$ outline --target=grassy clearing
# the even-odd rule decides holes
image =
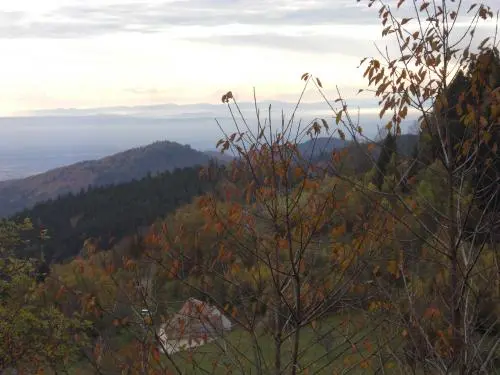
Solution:
[[[304,327],[301,331],[301,338],[299,350],[300,374],[372,374],[378,363],[371,353],[376,349],[376,335],[370,323],[360,316],[355,317],[343,315],[329,318],[313,326]],[[257,374],[257,367],[263,368],[265,373],[270,373],[274,363],[275,349],[272,333],[259,332],[254,338],[250,333],[238,329],[215,342],[200,347],[190,352],[183,352],[175,354],[172,358],[185,374]],[[283,343],[281,359],[283,367],[288,366],[284,373],[289,373],[292,348],[292,338]],[[163,362],[168,365],[168,358]],[[387,373],[391,373],[390,369],[386,368]]]
[[[362,314],[345,314],[326,318],[316,324],[302,328],[299,352],[300,374],[352,374],[356,375],[365,374],[376,374],[375,369],[380,367],[379,359],[372,354],[377,352],[377,340],[382,337],[375,329],[377,325]],[[255,337],[248,332],[238,328],[213,342],[194,349],[190,352],[185,351],[174,354],[172,358],[178,368],[185,374],[212,374],[216,375],[229,374],[240,374],[251,375],[258,374],[258,367],[263,368],[263,374],[270,374],[274,365],[275,347],[272,333],[261,331],[256,333]],[[282,344],[281,359],[284,374],[291,373],[290,363],[292,350],[292,339],[291,337]],[[88,375],[97,373],[88,364],[83,362],[69,371],[71,375]],[[161,356],[162,368],[169,368],[173,367],[166,355]],[[387,364],[382,372],[388,375],[399,373],[394,365],[393,371]],[[130,337],[122,337],[122,345],[128,345]],[[115,348],[121,346],[115,343]]]

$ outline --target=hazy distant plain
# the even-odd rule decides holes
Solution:
[[[148,144],[160,140],[168,140],[191,145],[194,149],[205,150],[214,149],[216,141],[221,138],[221,133],[215,121],[216,117],[227,132],[234,131],[235,127],[224,105],[201,104],[180,106],[171,104],[153,106],[101,108],[84,110],[57,110],[32,113],[21,117],[0,117],[0,180],[21,178],[80,161],[99,158],[134,147]],[[317,116],[326,117],[332,123],[332,117],[322,104],[313,103],[302,106],[298,113],[297,119],[302,118],[307,122]],[[374,113],[369,112],[362,117],[366,133],[373,136],[381,122]],[[282,108],[286,116],[293,111],[293,103],[273,102],[273,121],[277,125]],[[252,127],[256,125],[254,108],[251,103],[242,103],[242,108]],[[264,119],[269,103],[265,103],[260,105]]]

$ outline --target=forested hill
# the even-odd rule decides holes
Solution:
[[[102,186],[121,183],[143,178],[149,174],[155,174],[174,169],[206,164],[212,157],[202,152],[193,149],[189,146],[167,141],[161,141],[142,147],[132,149],[97,160],[81,162],[22,179],[5,181],[0,182],[0,217],[10,215],[23,209],[31,207],[36,203],[57,197],[71,192],[76,193],[91,186]]]
[[[106,248],[127,235],[137,233],[141,227],[148,226],[158,218],[163,217],[182,205],[190,202],[193,197],[200,195],[211,188],[211,182],[199,177],[200,167],[195,166],[163,173],[127,183],[114,186],[97,187],[75,194],[70,194],[35,205],[32,209],[26,210],[15,215],[14,220],[30,218],[35,226],[34,236],[31,238],[33,246],[25,255],[39,257],[41,248],[37,239],[41,229],[46,229],[49,238],[43,242],[43,251],[47,261],[62,261],[75,256],[79,253],[85,240],[90,238],[98,240],[100,247]]]
[[[32,220],[38,234],[40,229],[47,229],[50,239],[44,242],[44,253],[48,260],[61,261],[71,258],[79,253],[85,240],[90,238],[98,239],[100,247],[106,248],[125,236],[131,235],[150,225],[157,219],[166,215],[212,188],[217,178],[211,182],[199,178],[200,166],[188,167],[155,175],[150,174],[145,177],[124,183],[116,183],[126,172],[127,165],[131,166],[129,175],[140,176],[141,170],[138,164],[146,162],[139,157],[141,152],[161,158],[165,148],[177,150],[185,148],[184,154],[188,155],[193,154],[198,156],[197,152],[188,147],[174,144],[170,147],[165,147],[165,143],[157,143],[144,148],[132,150],[108,158],[110,165],[116,164],[116,169],[99,174],[97,181],[107,186],[96,186],[81,190],[76,193],[66,193],[56,198],[37,203],[34,207],[18,213],[12,218],[17,221],[28,217]],[[319,138],[314,141],[309,141],[299,145],[299,150],[307,155],[311,154],[321,159],[320,153],[327,155],[334,150],[349,146],[349,142],[333,139]],[[352,173],[366,171],[370,164],[363,152],[353,148],[348,151],[351,156],[346,160]],[[410,154],[415,144],[417,136],[406,136],[400,151],[404,154]],[[39,246],[33,246],[29,255],[39,256]],[[150,165],[162,166],[161,160],[153,161]],[[223,167],[218,167],[219,173],[223,173]]]

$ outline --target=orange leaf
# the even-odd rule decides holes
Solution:
[[[441,316],[441,314],[440,310],[434,307],[430,307],[426,309],[424,313],[424,317],[429,318],[437,318]]]
[[[278,247],[281,249],[287,249],[288,247],[288,241],[286,239],[282,238],[280,238],[278,242]]]
[[[220,222],[219,222],[215,224],[215,229],[217,233],[217,234],[221,234],[223,231],[224,227],[222,223]]]
[[[366,351],[371,352],[372,352],[373,348],[373,347],[370,341],[368,339],[364,341],[364,346],[366,350]]]
[[[332,230],[332,236],[336,238],[337,238],[345,234],[346,232],[346,227],[345,223],[342,224],[336,227]]]
[[[294,173],[296,178],[299,178],[305,175],[304,174],[303,168],[299,167],[297,167],[294,169]]]

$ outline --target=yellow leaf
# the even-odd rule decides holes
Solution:
[[[395,363],[393,362],[388,362],[384,367],[388,369],[391,369],[395,367]]]
[[[340,110],[336,115],[336,121],[335,119],[337,126],[340,123],[342,115],[342,110]]]
[[[348,356],[345,356],[343,362],[345,366],[350,366],[352,362],[352,359],[350,355],[346,355]]]
[[[398,265],[397,261],[393,260],[392,260],[388,262],[387,269],[388,272],[395,276],[397,276],[399,272],[398,267]]]

